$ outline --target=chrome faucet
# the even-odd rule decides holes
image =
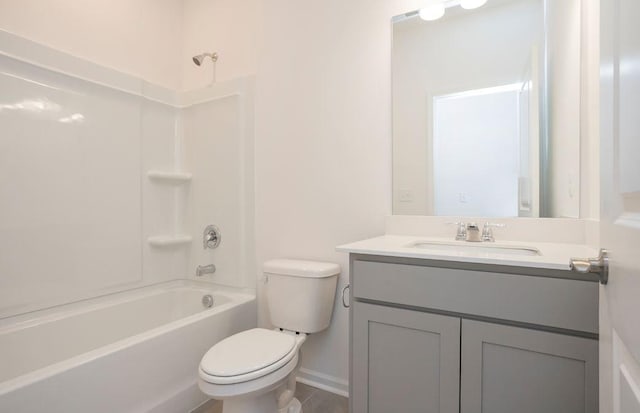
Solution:
[[[196,277],[200,277],[206,274],[211,274],[215,273],[216,269],[215,265],[213,264],[209,264],[211,265],[200,266],[202,265],[197,266],[196,273]]]
[[[478,225],[474,222],[465,223],[465,222],[460,221],[458,222],[449,222],[446,224],[457,225],[457,230],[455,239],[459,241],[476,242],[494,242],[495,240],[492,228],[501,228],[505,226],[504,224],[498,224],[485,222],[481,233]]]
[[[481,240],[480,232],[479,228],[477,224],[473,222],[471,222],[466,224],[466,238],[465,240],[469,242],[480,242]]]

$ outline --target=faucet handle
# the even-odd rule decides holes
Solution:
[[[506,226],[504,225],[506,224],[485,222],[482,233],[482,241],[487,242],[494,242],[495,240],[492,228],[501,228]]]
[[[458,240],[466,240],[467,232],[466,224],[462,221],[457,221],[459,222],[446,222],[447,225],[457,225],[457,231],[455,239]]]
[[[210,249],[214,249],[218,247],[221,241],[221,235],[220,231],[218,227],[214,225],[209,225],[204,229],[203,236],[203,246],[205,250],[209,248]]]

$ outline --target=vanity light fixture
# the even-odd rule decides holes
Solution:
[[[464,9],[469,9],[467,10],[478,8],[486,4],[487,0],[460,0],[460,6]]]
[[[426,21],[431,21],[436,20],[444,16],[445,12],[445,7],[444,3],[440,2],[438,3],[434,3],[427,5],[419,10],[419,14],[420,18]]]

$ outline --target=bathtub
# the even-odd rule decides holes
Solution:
[[[196,387],[199,360],[213,344],[232,334],[256,326],[256,302],[254,294],[187,280],[172,282],[111,295],[0,321],[0,413],[41,413],[125,413],[129,412],[186,413],[207,399]],[[201,301],[206,294],[214,298],[213,307],[206,308]]]

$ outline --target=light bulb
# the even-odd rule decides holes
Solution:
[[[426,21],[431,21],[436,20],[444,16],[445,12],[445,7],[443,3],[435,3],[428,5],[419,10],[419,14],[420,18]]]
[[[460,2],[460,6],[465,9],[473,9],[478,8],[484,5],[487,1],[488,0],[461,0]]]

